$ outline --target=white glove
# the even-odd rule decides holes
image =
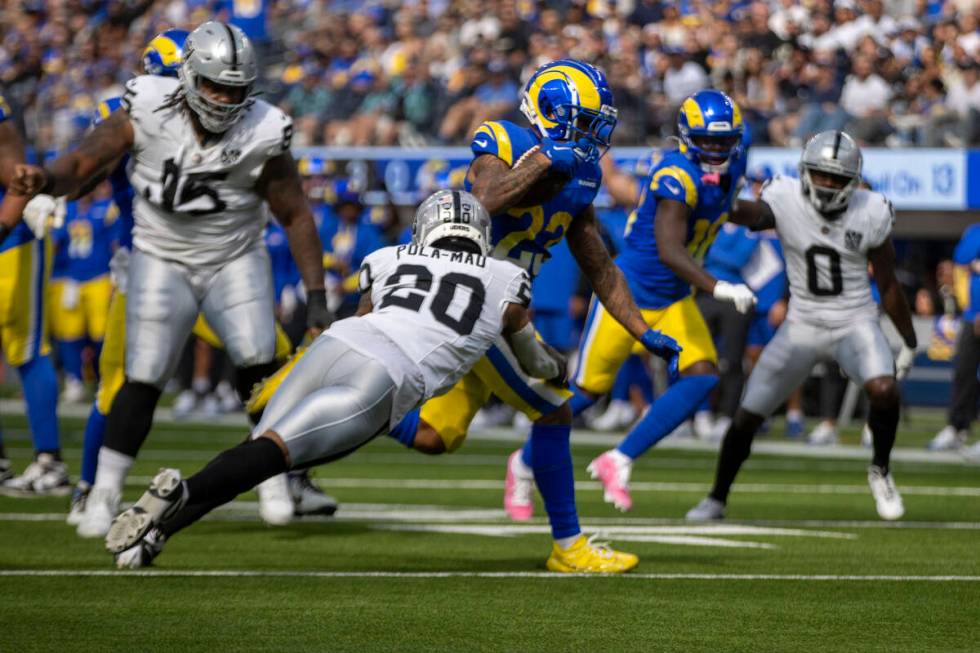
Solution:
[[[896,374],[896,379],[900,381],[904,379],[912,368],[915,355],[915,349],[903,344],[895,360]]]
[[[63,285],[63,291],[61,297],[61,305],[64,310],[71,311],[77,308],[80,302],[80,286],[75,280],[66,280]]]
[[[280,296],[280,310],[281,320],[287,323],[291,321],[299,302],[295,288],[287,284],[282,290]]]
[[[38,239],[44,237],[48,228],[55,229],[63,225],[66,213],[66,204],[63,197],[56,198],[45,194],[40,194],[33,197],[27,204],[23,212],[23,219]]]
[[[130,258],[130,250],[125,247],[119,247],[114,253],[109,263],[110,271],[110,277],[114,285],[121,293],[125,294],[128,280],[128,270]]]
[[[744,314],[748,313],[753,309],[757,302],[757,298],[749,287],[744,284],[733,284],[723,281],[717,281],[713,293],[714,298],[723,301],[729,301],[733,303],[737,311]]]

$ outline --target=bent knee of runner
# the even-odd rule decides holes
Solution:
[[[572,409],[567,401],[557,409],[546,415],[543,415],[534,421],[536,424],[549,425],[571,425],[573,417]]]
[[[267,430],[259,436],[270,439],[278,446],[284,457],[287,468],[291,468],[293,466],[288,448],[285,442],[278,433],[272,430]]]
[[[451,434],[447,434],[445,438],[432,426],[423,419],[419,423],[412,447],[419,452],[431,455],[437,455],[445,453],[454,449],[449,447],[449,443],[462,442],[462,437],[453,438]]]
[[[700,360],[693,363],[680,371],[682,376],[719,375],[718,367],[715,364],[708,360]]]
[[[898,387],[894,376],[882,376],[867,381],[864,386],[871,404],[876,408],[886,408],[898,403],[899,398]]]

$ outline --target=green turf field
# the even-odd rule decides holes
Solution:
[[[635,510],[626,518],[605,505],[583,468],[604,447],[595,435],[574,446],[579,505],[587,531],[601,530],[619,547],[641,555],[640,568],[625,578],[551,576],[543,567],[550,543],[544,518],[520,525],[508,523],[500,506],[505,459],[517,440],[473,439],[453,456],[430,459],[383,438],[347,459],[317,472],[318,480],[343,502],[338,518],[303,521],[276,530],[258,522],[254,493],[174,538],[148,575],[115,571],[98,541],[81,540],[63,522],[67,499],[0,499],[0,651],[359,651],[388,650],[449,651],[977,651],[980,640],[980,467],[921,459],[917,451],[941,423],[937,414],[919,413],[903,426],[899,444],[910,451],[892,467],[908,508],[905,522],[888,526],[878,521],[865,481],[865,462],[839,450],[814,457],[807,452],[759,453],[750,460],[732,495],[729,523],[691,526],[677,519],[707,491],[716,457],[709,451],[667,447],[654,451],[635,466]],[[157,467],[173,465],[190,474],[245,433],[241,428],[166,424],[157,426],[136,466],[126,499],[134,500]],[[3,415],[5,444],[20,470],[31,453],[22,416]],[[65,419],[65,448],[73,473],[78,471],[83,421]],[[852,428],[845,441],[858,441]]]

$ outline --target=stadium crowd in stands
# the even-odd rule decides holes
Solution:
[[[807,134],[843,126],[866,144],[896,146],[960,146],[980,143],[979,6],[971,0],[571,0],[535,3],[528,0],[418,0],[413,2],[333,0],[109,0],[30,0],[6,4],[0,19],[0,82],[8,99],[22,108],[30,138],[48,147],[59,148],[77,138],[99,100],[119,94],[122,82],[133,74],[147,39],[166,27],[190,27],[211,16],[237,21],[259,45],[265,65],[263,91],[297,118],[297,145],[389,145],[462,144],[482,120],[516,116],[520,85],[541,62],[569,55],[598,64],[607,71],[621,116],[616,142],[633,145],[658,143],[670,135],[678,102],[689,93],[711,85],[735,96],[752,128],[754,144],[798,145]]]

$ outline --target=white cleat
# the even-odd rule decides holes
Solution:
[[[186,419],[195,410],[198,400],[197,394],[192,389],[185,389],[177,397],[174,402],[172,410],[174,419],[179,420]]]
[[[78,525],[76,532],[81,538],[100,538],[105,536],[109,531],[112,521],[119,509],[121,498],[119,491],[112,489],[93,487],[86,501],[85,511],[82,519]]]
[[[5,480],[1,486],[4,491],[11,494],[25,496],[64,496],[71,492],[72,487],[68,475],[66,463],[58,460],[50,453],[40,453],[36,460],[27,466],[22,474]]]
[[[289,524],[293,518],[294,510],[292,498],[290,494],[287,474],[283,473],[272,477],[259,484],[256,489],[259,496],[259,510],[261,518],[269,525],[278,526]]]
[[[175,514],[183,506],[185,494],[180,471],[175,469],[161,469],[153,479],[148,489],[135,504],[115,517],[106,536],[105,545],[107,551],[114,554],[120,553],[137,545],[152,528]]]
[[[937,433],[931,441],[927,445],[927,449],[935,451],[957,450],[961,448],[965,445],[968,435],[967,431],[963,430],[958,430],[951,425],[947,425]]]
[[[637,419],[637,411],[629,401],[621,400],[611,400],[605,412],[601,415],[592,420],[590,426],[593,430],[606,432],[613,431],[622,430],[630,426]]]
[[[63,391],[61,395],[61,403],[75,404],[84,402],[87,398],[87,394],[85,386],[83,382],[77,379],[70,377],[66,377]]]
[[[725,519],[725,504],[709,496],[704,498],[694,507],[686,513],[685,519],[689,521],[716,521]]]
[[[84,481],[80,481],[72,491],[69,514],[66,519],[67,524],[73,526],[78,526],[84,518],[85,508],[88,496],[91,490],[90,485]]]
[[[706,441],[711,441],[715,423],[712,415],[710,411],[698,411],[695,415],[693,421],[693,428],[695,435],[699,440]]]
[[[890,473],[875,465],[871,465],[868,469],[868,482],[875,500],[877,512],[882,519],[891,521],[899,519],[904,515],[905,510],[901,496],[896,487]]]
[[[335,498],[327,494],[313,482],[309,475],[307,470],[298,472],[292,472],[288,473],[290,495],[293,503],[293,512],[294,516],[315,515],[332,516],[339,506]]]
[[[977,442],[972,445],[963,449],[962,450],[963,456],[968,460],[976,463],[980,463],[980,442]]]
[[[730,427],[732,421],[730,417],[722,415],[722,416],[718,417],[714,424],[710,437],[707,439],[711,442],[719,443],[722,442]]]
[[[835,425],[832,422],[822,421],[811,431],[808,437],[808,443],[815,446],[830,446],[836,444],[840,438]]]
[[[861,445],[866,448],[873,448],[873,434],[868,424],[866,422],[862,429],[861,441]]]
[[[157,528],[151,528],[142,539],[133,546],[113,555],[117,569],[137,569],[151,566],[152,562],[162,551],[166,538]]]

